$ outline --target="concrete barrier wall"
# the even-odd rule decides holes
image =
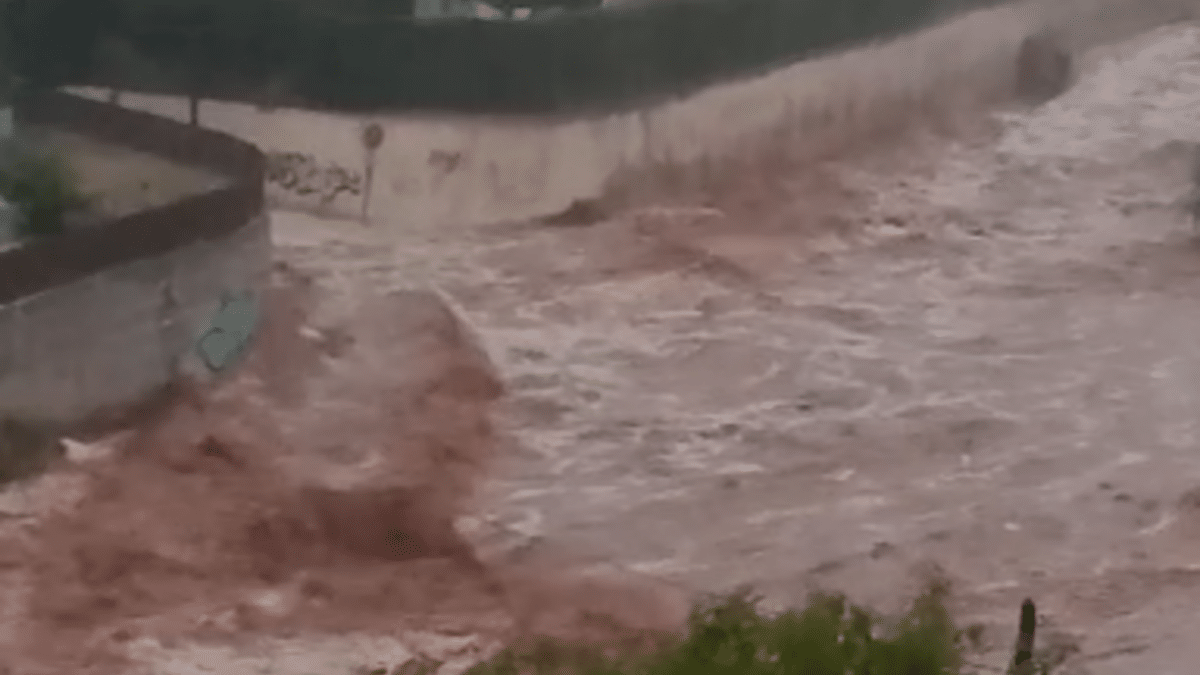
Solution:
[[[103,223],[95,227],[25,243],[0,252],[0,416],[70,425],[120,413],[161,391],[182,369],[202,377],[214,374],[198,354],[198,344],[227,303],[238,294],[256,295],[268,280],[271,256],[268,218],[262,206],[263,156],[250,144],[217,132],[199,130],[141,113],[52,93],[17,102],[19,120],[51,125],[217,171],[231,178],[227,186]]]
[[[275,206],[338,216],[357,216],[362,196],[346,190],[323,205],[320,183],[364,169],[365,154],[359,140],[366,123],[379,122],[386,135],[377,157],[370,204],[370,219],[407,228],[448,227],[525,218],[557,212],[577,199],[598,197],[617,181],[636,182],[666,166],[713,160],[761,148],[785,149],[794,158],[824,154],[917,117],[1007,98],[1012,93],[1016,53],[1024,37],[1048,28],[1060,31],[1075,48],[1084,48],[1193,15],[1197,0],[1027,0],[965,14],[929,29],[889,43],[801,63],[753,79],[717,86],[682,100],[641,110],[589,119],[532,120],[467,117],[360,117],[291,110],[266,112],[247,105],[206,102],[200,108],[201,124],[251,140],[265,151],[310,154],[317,165],[341,169],[312,175],[307,196],[268,184],[268,197]],[[188,118],[186,101],[176,98],[125,94],[121,104],[182,120]],[[88,97],[107,97],[108,91],[82,90]]]
[[[201,124],[248,139],[269,152],[295,152],[310,155],[321,165],[362,173],[366,157],[359,140],[364,124],[378,122],[386,137],[377,157],[370,206],[370,218],[409,227],[438,227],[525,218],[560,211],[576,199],[600,196],[618,175],[635,181],[637,172],[734,154],[756,146],[777,145],[783,133],[791,155],[820,155],[913,115],[1005,98],[1011,93],[1016,50],[1025,36],[1049,27],[1062,31],[1077,48],[1085,47],[1191,15],[1196,0],[1031,0],[974,12],[891,43],[794,65],[755,79],[718,86],[688,98],[649,109],[590,119],[556,120],[390,117],[369,118],[289,110],[265,112],[248,105],[208,102],[201,107]],[[347,190],[323,205],[320,186],[306,196],[268,185],[268,195],[274,205],[339,216],[355,216],[361,208],[361,196]],[[187,118],[187,102],[176,98],[126,94],[121,104],[182,120]],[[83,90],[89,96],[106,97],[108,92]]]
[[[197,343],[220,310],[222,293],[262,288],[268,268],[270,241],[266,215],[261,215],[252,222],[224,238],[193,243],[163,255],[111,267],[77,282],[51,288],[0,306],[0,399],[4,412],[20,417],[68,424],[135,404],[158,392],[183,367],[203,376],[204,372],[193,353]]]

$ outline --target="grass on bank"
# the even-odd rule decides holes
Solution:
[[[889,621],[837,595],[814,595],[806,608],[772,616],[759,612],[759,598],[744,590],[700,604],[691,613],[686,637],[660,643],[655,650],[615,654],[596,647],[546,640],[507,649],[468,670],[466,675],[967,675],[964,650],[978,640],[977,629],[958,630],[944,607],[947,588],[932,584],[898,621]],[[428,675],[437,671],[439,663],[414,659],[390,673],[380,668],[369,675]],[[1020,649],[1009,672],[1018,675],[1047,675],[1049,666],[1034,661]],[[1032,648],[1032,601],[1022,606],[1022,631],[1029,630],[1025,644]]]

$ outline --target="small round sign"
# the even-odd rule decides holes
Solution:
[[[364,130],[362,136],[362,141],[365,147],[370,150],[375,150],[382,144],[384,136],[383,128],[377,123],[370,123]]]

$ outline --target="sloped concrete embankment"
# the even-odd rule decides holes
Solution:
[[[792,161],[831,152],[916,120],[938,117],[1008,98],[1013,89],[1015,55],[1024,37],[1049,29],[1059,31],[1070,47],[1080,49],[1191,16],[1195,0],[1076,0],[1069,2],[1030,0],[965,14],[899,40],[801,63],[756,78],[716,86],[687,98],[646,109],[588,119],[537,120],[470,117],[377,116],[372,118],[292,110],[264,111],[248,105],[206,102],[200,108],[201,124],[246,138],[272,153],[294,153],[283,170],[290,188],[268,185],[275,206],[342,216],[357,216],[361,210],[365,152],[360,141],[364,125],[377,121],[385,133],[376,158],[369,209],[371,220],[406,227],[439,227],[526,218],[558,212],[577,200],[598,197],[618,184],[642,184],[665,168],[694,167],[719,172],[721,158],[783,147]],[[187,102],[179,98],[125,94],[121,104],[182,120],[187,118]],[[82,90],[88,96],[107,97],[106,91]]]

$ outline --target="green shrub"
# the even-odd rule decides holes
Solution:
[[[602,650],[546,640],[522,649],[510,648],[467,671],[469,675],[803,675],[956,675],[961,667],[962,633],[955,629],[943,605],[944,589],[933,587],[915,600],[908,614],[885,629],[877,616],[837,595],[815,595],[803,611],[790,610],[772,618],[758,612],[758,599],[745,590],[698,606],[692,613],[686,638],[667,644],[650,655],[637,656],[605,654]]]
[[[17,229],[18,237],[39,237],[60,234],[64,229],[64,215],[69,212],[87,206],[89,199],[80,191],[78,176],[66,161],[52,152],[25,148],[10,151],[8,159],[0,167],[0,196],[17,207],[21,213],[21,220]]]

